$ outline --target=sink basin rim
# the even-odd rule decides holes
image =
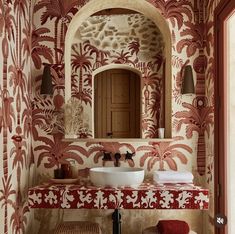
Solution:
[[[119,167],[95,167],[90,169],[90,178],[92,183],[97,186],[111,186],[115,187],[122,186],[137,186],[141,184],[143,182],[144,178],[144,174],[145,172],[143,168],[139,168]]]
[[[127,173],[131,172],[131,173],[143,171],[145,170],[143,168],[139,168],[123,167],[93,167],[95,168],[90,168],[90,171],[98,172],[107,173]]]

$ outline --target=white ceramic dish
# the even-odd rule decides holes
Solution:
[[[51,178],[50,181],[57,184],[72,184],[78,181],[78,178],[73,178],[61,179],[57,179]]]
[[[143,182],[144,178],[144,169],[140,168],[136,168],[116,167],[98,167],[96,168],[91,168],[90,171],[90,178],[92,183],[97,186],[110,186],[114,187],[123,186],[137,186],[141,184]]]

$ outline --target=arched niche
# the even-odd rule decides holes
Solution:
[[[108,9],[119,8],[123,8],[135,11],[142,14],[154,22],[160,30],[162,34],[164,40],[165,46],[164,50],[165,58],[165,97],[164,95],[165,103],[165,138],[171,138],[172,131],[171,124],[171,119],[172,81],[171,55],[171,35],[168,24],[164,18],[158,10],[151,4],[144,0],[127,1],[125,0],[92,0],[81,8],[73,18],[69,26],[66,34],[65,43],[65,102],[67,103],[71,98],[71,53],[73,41],[77,30],[87,18],[99,11]]]

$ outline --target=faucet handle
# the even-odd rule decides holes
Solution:
[[[104,150],[103,155],[103,156],[102,160],[105,161],[112,161],[111,153],[109,152],[105,152]]]
[[[115,153],[114,157],[115,157],[116,160],[119,160],[121,158],[121,154],[119,153]]]
[[[131,153],[127,151],[126,150],[125,160],[132,160],[133,162],[133,158],[132,158],[135,154],[135,152]]]

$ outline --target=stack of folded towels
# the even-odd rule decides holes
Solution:
[[[193,183],[193,174],[191,172],[187,172],[169,171],[154,171],[153,174],[153,180],[157,183]]]
[[[190,229],[188,223],[184,221],[178,220],[160,220],[157,225],[157,233],[162,234],[188,234],[190,233]]]

